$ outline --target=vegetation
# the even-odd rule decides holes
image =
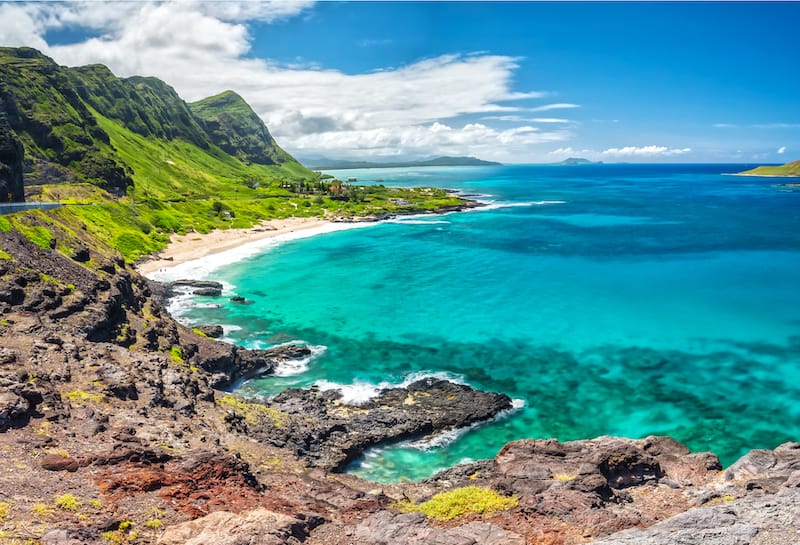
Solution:
[[[55,248],[66,256],[87,243],[102,253],[117,251],[130,263],[166,247],[172,234],[206,233],[214,229],[251,227],[263,220],[293,216],[352,217],[383,213],[428,211],[464,203],[460,199],[439,189],[394,189],[381,186],[360,187],[329,179],[302,166],[276,144],[264,123],[241,97],[230,91],[188,105],[169,86],[156,78],[118,78],[101,64],[78,68],[62,67],[31,48],[0,48],[0,105],[5,101],[20,113],[8,122],[25,147],[26,191],[42,201],[58,201],[68,206],[50,210],[21,212],[0,218],[0,231],[15,229],[41,248]]]
[[[105,398],[104,394],[100,393],[90,393],[80,389],[65,393],[64,397],[72,403],[79,406],[89,403],[101,403]]]
[[[247,423],[255,425],[266,421],[270,422],[277,428],[281,428],[285,426],[288,419],[288,415],[276,409],[272,408],[256,403],[248,403],[232,395],[224,395],[216,399],[217,404],[226,409],[242,416]]]
[[[61,510],[73,512],[81,508],[81,504],[77,497],[72,494],[68,493],[62,495],[55,498],[55,506]]]
[[[744,175],[765,176],[800,176],[800,160],[777,166],[762,166],[746,171],[739,173]]]
[[[170,356],[173,362],[180,364],[184,364],[183,353],[181,347],[177,346],[173,346],[170,350]]]
[[[432,519],[446,521],[469,515],[486,515],[490,516],[499,511],[506,510],[519,506],[519,500],[513,496],[509,497],[501,495],[490,489],[473,486],[467,486],[449,491],[440,493],[434,496],[429,500],[418,505],[408,500],[398,502],[395,506],[400,512],[420,512]]]

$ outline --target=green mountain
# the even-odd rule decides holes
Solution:
[[[279,147],[260,118],[240,96],[232,91],[226,91],[218,95],[189,104],[189,108],[196,118],[202,122],[213,143],[226,152],[245,162],[267,165],[281,164],[293,160],[291,156]]]
[[[777,166],[760,166],[750,170],[738,173],[742,175],[765,176],[780,176],[795,177],[800,176],[800,160]]]
[[[326,216],[347,217],[398,212],[421,212],[462,205],[464,201],[441,190],[361,188],[338,182],[321,181],[320,175],[304,167],[278,146],[261,120],[243,99],[231,91],[188,105],[170,86],[154,77],[117,78],[106,66],[63,67],[32,48],[0,48],[0,201],[55,201],[67,206],[47,211],[37,210],[0,217],[0,231],[17,230],[30,241],[68,256],[88,246],[107,256],[117,251],[130,262],[164,248],[173,233],[206,232],[218,228],[250,227],[263,220],[291,216]]]
[[[426,160],[383,162],[352,161],[344,160],[335,160],[324,158],[313,160],[305,160],[303,164],[311,164],[310,168],[318,170],[337,169],[384,168],[409,167],[446,166],[498,166],[500,163],[482,160],[474,157],[460,157],[442,156]]]

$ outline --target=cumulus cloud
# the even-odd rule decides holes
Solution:
[[[0,4],[0,35],[8,45],[33,45],[67,66],[102,63],[120,76],[142,75],[159,77],[174,87],[183,98],[191,102],[232,88],[244,97],[268,125],[283,147],[293,152],[321,153],[333,156],[460,154],[480,155],[489,159],[512,161],[530,157],[531,145],[569,139],[568,121],[557,118],[508,118],[519,126],[501,129],[478,123],[457,123],[459,115],[510,114],[521,111],[541,111],[579,107],[569,103],[548,104],[527,109],[510,102],[544,97],[537,91],[519,92],[513,89],[513,78],[519,58],[481,53],[444,55],[366,74],[349,74],[308,64],[289,67],[249,55],[253,38],[247,23],[254,20],[268,21],[295,16],[308,9],[312,2],[277,0],[273,2],[178,0],[135,2],[85,2]],[[44,38],[48,30],[73,27],[87,30],[90,37],[76,44],[48,45]],[[549,125],[547,131],[533,124]]]
[[[783,146],[779,148],[778,148],[776,152],[778,154],[784,154],[787,148],[785,147],[787,146]]]
[[[686,154],[692,152],[691,148],[670,148],[663,146],[649,145],[640,147],[634,146],[628,146],[621,148],[610,148],[602,151],[602,154],[608,156],[633,157],[673,156]]]

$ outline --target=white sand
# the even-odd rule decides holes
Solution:
[[[296,238],[287,235],[313,229],[320,232],[326,232],[323,228],[332,225],[330,221],[319,218],[304,218],[293,217],[285,219],[264,221],[255,227],[246,229],[236,229],[216,230],[207,234],[191,233],[184,235],[172,234],[169,246],[151,259],[137,265],[137,271],[146,276],[157,276],[179,266],[195,261],[200,261],[207,257],[238,248],[244,245],[267,239],[284,238]]]

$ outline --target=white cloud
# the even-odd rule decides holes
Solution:
[[[784,154],[787,148],[785,147],[787,146],[783,146],[779,148],[778,148],[776,153],[779,154]]]
[[[3,3],[0,7],[0,45],[9,46],[28,46],[40,49],[45,49],[47,44],[42,36],[45,30],[44,23],[32,15],[26,5]]]
[[[531,112],[548,111],[556,109],[567,109],[578,108],[581,106],[577,104],[567,103],[555,103],[529,108],[526,110]]]
[[[603,155],[611,156],[632,157],[674,156],[686,154],[692,152],[691,148],[669,148],[662,146],[649,145],[640,147],[634,146],[629,146],[621,148],[610,148],[602,151]]]
[[[443,55],[400,67],[354,75],[301,63],[290,67],[248,56],[253,38],[245,22],[255,19],[268,21],[301,13],[311,2],[212,2],[197,0],[178,0],[161,2],[89,2],[0,4],[0,36],[12,36],[17,43],[36,46],[60,63],[72,66],[102,62],[121,77],[135,75],[156,76],[168,82],[185,100],[197,100],[232,88],[244,97],[268,125],[283,147],[292,152],[320,153],[332,156],[467,154],[504,161],[528,160],[535,145],[568,139],[571,135],[565,127],[538,128],[529,124],[567,124],[558,118],[521,118],[512,120],[522,125],[501,130],[480,124],[460,124],[453,120],[464,114],[503,114],[522,110],[519,106],[509,106],[508,102],[543,97],[544,93],[513,91],[513,77],[519,58],[491,54]],[[73,26],[91,29],[94,36],[80,43],[49,46],[43,40],[46,30]],[[579,107],[575,104],[559,103],[531,108],[537,111]]]
[[[724,123],[716,123],[712,125],[715,128],[736,128],[737,126],[736,124]]]
[[[517,115],[503,115],[501,116],[485,116],[481,118],[484,120],[496,120],[510,122],[521,122],[544,123],[571,123],[571,120],[563,118],[530,118]]]
[[[579,156],[586,157],[588,156],[595,157],[599,154],[594,150],[589,149],[577,150],[571,147],[562,147],[548,152],[548,155],[560,157],[575,157]]]

